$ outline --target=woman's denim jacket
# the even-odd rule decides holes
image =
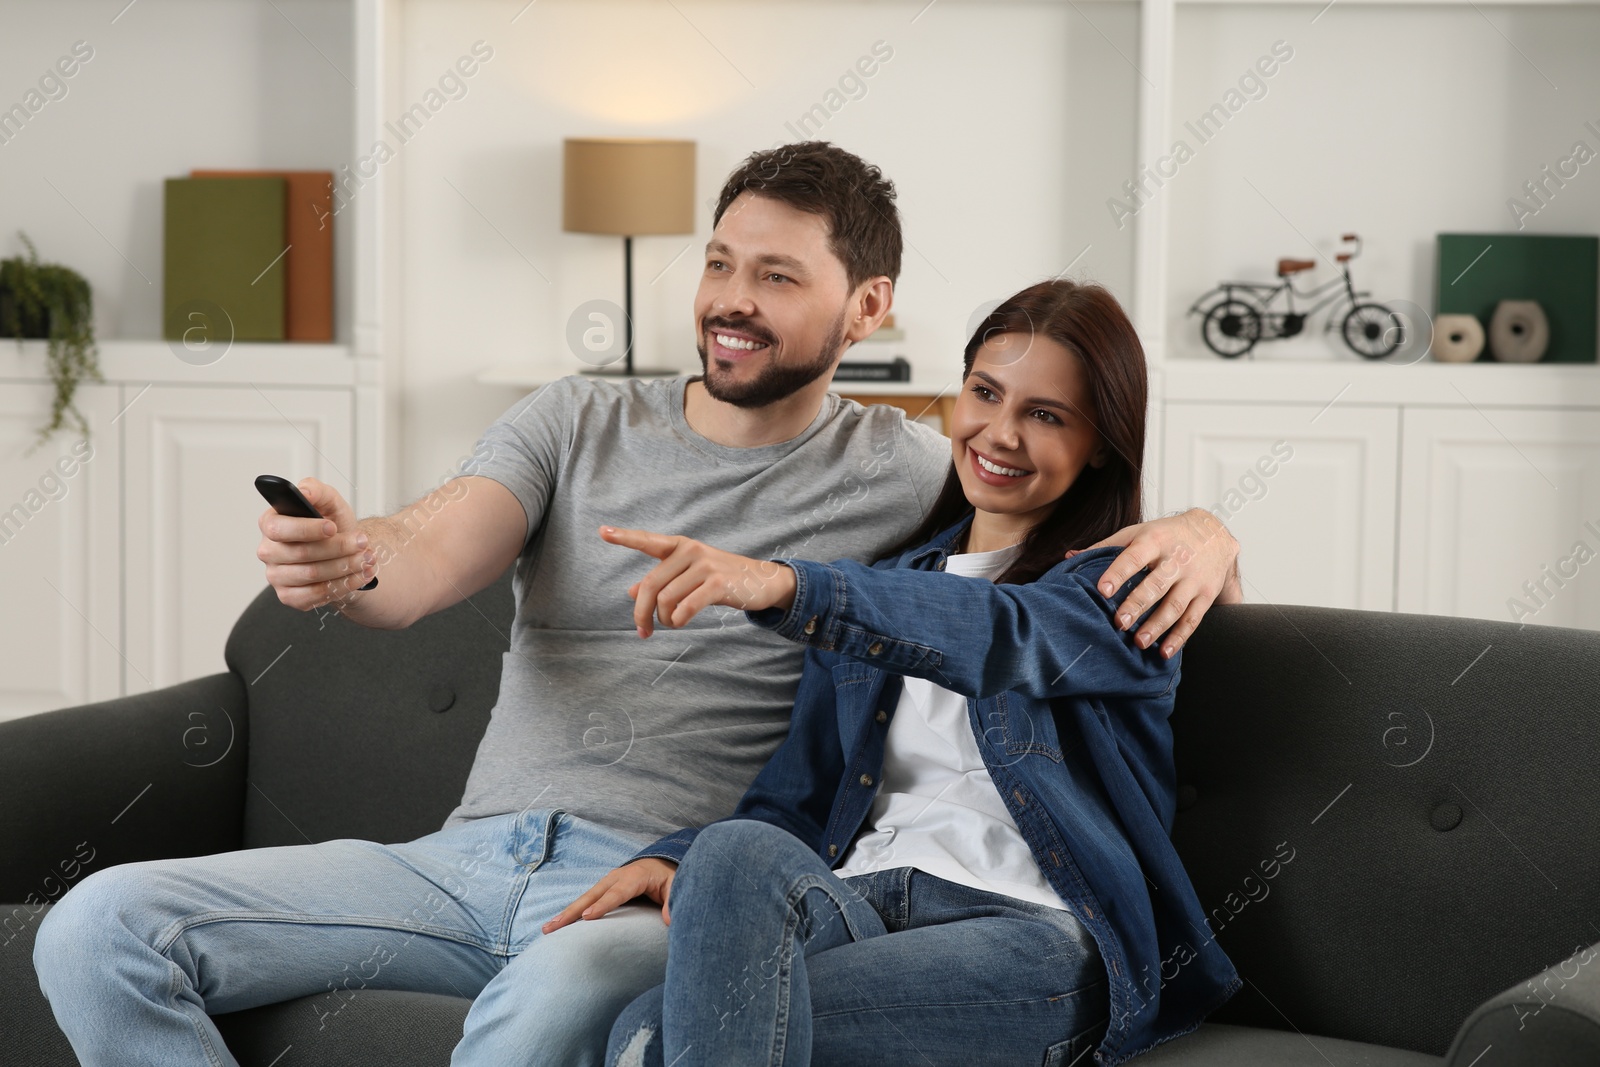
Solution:
[[[1108,599],[1096,587],[1119,548],[1085,550],[1027,585],[939,575],[968,518],[922,547],[873,565],[785,560],[797,573],[793,607],[748,613],[750,621],[808,645],[789,734],[742,799],[733,817],[759,819],[787,829],[836,866],[865,825],[881,777],[886,735],[900,697],[901,675],[926,679],[967,697],[972,728],[992,779],[1047,880],[1094,938],[1109,973],[1109,1026],[1094,1060],[1106,1067],[1192,1029],[1242,985],[1235,969],[1211,935],[1199,901],[1169,837],[1176,805],[1170,722],[1182,652],[1165,661],[1154,648],[1142,650],[1114,624],[1115,608],[1141,577],[1133,577]],[[697,832],[689,828],[662,839],[636,856],[681,860]]]

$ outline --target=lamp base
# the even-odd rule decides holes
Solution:
[[[629,369],[621,366],[587,367],[580,372],[585,375],[604,377],[633,378],[676,377],[688,372],[674,368],[635,368]]]

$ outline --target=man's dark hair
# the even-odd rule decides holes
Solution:
[[[871,278],[882,275],[898,281],[903,244],[894,186],[879,169],[829,142],[805,141],[754,152],[726,179],[712,219],[714,228],[735,199],[746,191],[783,202],[799,210],[822,216],[828,226],[829,249],[843,263],[851,289]]]

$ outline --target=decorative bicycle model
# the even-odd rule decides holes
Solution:
[[[1342,234],[1341,242],[1354,242],[1354,249],[1335,254],[1343,275],[1303,294],[1292,287],[1292,275],[1315,268],[1317,261],[1280,258],[1277,265],[1278,284],[1227,281],[1202,296],[1189,310],[1189,314],[1202,314],[1202,338],[1209,348],[1223,358],[1236,358],[1249,352],[1260,341],[1286,338],[1301,334],[1307,317],[1334,303],[1348,301],[1349,309],[1341,318],[1331,310],[1323,332],[1331,332],[1336,321],[1342,322],[1341,333],[1348,348],[1366,359],[1381,359],[1395,352],[1405,341],[1405,328],[1399,316],[1384,304],[1363,301],[1371,292],[1354,290],[1349,262],[1361,252],[1361,240],[1355,233]],[[1296,311],[1292,303],[1296,297],[1317,302],[1304,311]],[[1273,305],[1281,293],[1287,310],[1274,310]]]

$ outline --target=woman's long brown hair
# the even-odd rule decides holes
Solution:
[[[1102,285],[1053,280],[1032,285],[999,304],[979,325],[965,346],[962,384],[965,389],[977,353],[987,338],[1003,333],[1048,337],[1072,353],[1082,365],[1093,410],[1080,413],[1091,421],[1105,447],[1106,463],[1098,468],[1086,465],[1052,510],[1023,540],[1021,552],[997,581],[1005,583],[1030,583],[1062,561],[1069,549],[1084,549],[1120,529],[1141,522],[1141,484],[1148,390],[1145,357],[1136,332],[1117,300]],[[940,493],[923,523],[903,542],[883,555],[887,559],[923,544],[973,511],[953,464]]]

